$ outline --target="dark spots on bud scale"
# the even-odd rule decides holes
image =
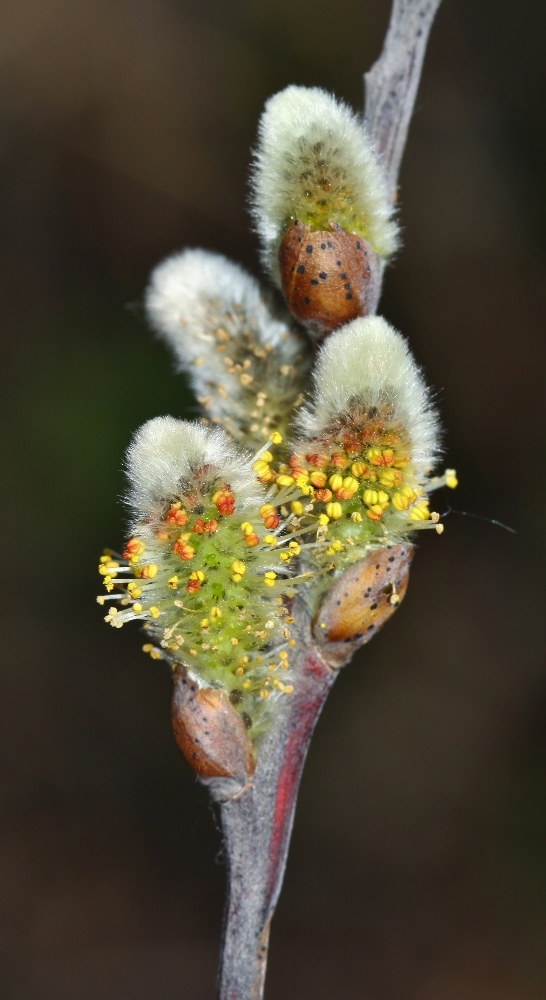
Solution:
[[[312,230],[311,224],[295,223],[286,230],[279,249],[279,261],[282,289],[289,307],[297,318],[314,336],[321,337],[359,316],[365,316],[374,297],[375,284],[378,273],[378,260],[370,249],[370,260],[373,266],[368,274],[362,252],[365,242],[332,221],[322,231]],[[331,280],[337,266],[344,285]]]
[[[377,607],[378,606],[376,602],[370,605],[370,609],[373,610],[375,610]]]

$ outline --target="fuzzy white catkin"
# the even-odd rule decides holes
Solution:
[[[340,195],[349,201],[353,212],[367,231],[367,238],[376,252],[383,257],[388,257],[396,250],[398,243],[398,230],[393,218],[393,206],[389,198],[381,169],[363,123],[348,106],[320,88],[290,86],[268,100],[260,121],[252,184],[253,195],[252,199],[255,224],[263,245],[264,261],[278,281],[277,251],[287,222],[304,212],[309,195],[308,188],[324,174],[329,177],[331,190],[322,196],[331,202],[332,217],[335,222],[335,206]]]
[[[249,415],[255,407],[256,392],[262,388],[267,394],[269,408],[286,412],[292,408],[303,387],[303,379],[309,366],[303,350],[301,337],[271,314],[257,281],[240,267],[223,256],[196,249],[188,249],[165,260],[152,273],[146,296],[146,310],[152,326],[173,350],[180,370],[189,374],[195,394],[206,401],[206,412],[211,418],[224,423],[234,435],[249,422]],[[227,366],[227,362],[241,354],[252,367],[243,375]],[[224,339],[219,343],[218,332]]]
[[[392,409],[393,421],[402,425],[408,435],[412,461],[417,477],[422,478],[432,467],[439,453],[439,427],[437,414],[431,402],[430,392],[404,338],[381,317],[374,316],[356,319],[329,337],[320,351],[313,376],[314,388],[313,396],[314,402],[301,410],[298,421],[299,430],[308,437],[318,437],[337,419],[350,415],[351,409],[362,405],[367,408],[388,405]]]
[[[190,487],[197,471],[206,469],[206,482],[211,485],[229,483],[238,503],[245,506],[259,501],[260,493],[251,466],[251,457],[235,447],[223,430],[164,416],[151,419],[137,430],[126,453],[126,469],[129,485],[127,500],[137,518],[159,515],[166,502],[174,501],[182,486]]]

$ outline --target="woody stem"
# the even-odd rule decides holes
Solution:
[[[251,782],[239,796],[222,803],[221,812],[228,868],[228,893],[219,979],[219,1000],[261,1000],[263,994],[270,924],[281,888],[286,862],[299,782],[313,729],[336,675],[315,650],[303,650],[299,662],[295,667],[294,692],[286,699],[271,728],[261,742],[255,772]]]

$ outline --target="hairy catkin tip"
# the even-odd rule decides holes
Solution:
[[[165,260],[152,273],[146,296],[146,310],[152,326],[173,351],[180,370],[187,374],[207,419],[223,426],[236,438],[249,447],[260,448],[272,427],[286,428],[289,415],[301,397],[309,364],[301,336],[286,323],[286,313],[278,316],[255,279],[236,264],[219,255],[200,250],[188,249]]]
[[[322,335],[353,318],[367,313],[375,300],[375,290],[380,258],[388,258],[397,247],[398,235],[382,172],[362,121],[345,105],[321,89],[291,86],[269,99],[261,119],[252,182],[255,224],[262,241],[264,262],[283,291],[292,313],[316,335]]]
[[[437,414],[431,402],[430,392],[404,338],[383,318],[375,316],[357,319],[330,337],[320,351],[313,376],[314,390],[311,404],[300,411],[299,426],[302,434],[316,439],[336,426],[361,424],[364,431],[366,424],[383,416],[383,420],[402,429],[410,452],[412,467],[419,480],[433,467],[439,448],[439,428]]]

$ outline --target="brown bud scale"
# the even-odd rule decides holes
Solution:
[[[413,553],[412,545],[389,545],[384,548],[374,550],[365,558],[344,571],[328,593],[312,624],[313,635],[325,659],[334,667],[343,664],[357,647],[368,642],[393,614],[405,595],[409,577],[409,569]]]
[[[317,337],[322,337],[341,325],[367,313],[373,304],[375,288],[379,273],[378,256],[361,236],[345,231],[337,223],[329,222],[327,231],[312,231],[310,226],[295,220],[288,227],[279,248],[279,262],[283,293],[293,315]]]
[[[202,779],[221,777],[233,778],[244,784],[253,773],[255,764],[253,748],[243,721],[224,693],[214,688],[199,689],[182,668],[177,668],[173,675],[174,686],[172,702],[172,724],[177,745],[191,766]]]

